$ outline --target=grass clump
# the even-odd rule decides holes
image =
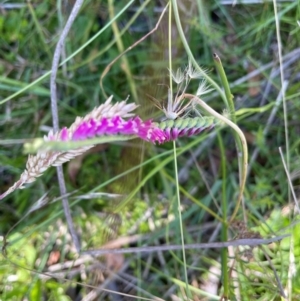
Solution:
[[[299,296],[299,213],[297,201],[298,169],[298,123],[299,25],[299,10],[296,2],[226,5],[222,1],[170,3],[162,16],[163,7],[150,0],[140,5],[129,1],[94,3],[89,1],[84,3],[71,28],[62,51],[61,64],[56,78],[59,122],[60,126],[71,124],[76,116],[83,116],[102,104],[111,94],[118,103],[130,94],[129,102],[140,104],[136,114],[144,120],[162,121],[165,110],[169,118],[175,115],[173,125],[181,118],[208,118],[212,109],[234,125],[232,130],[220,123],[212,130],[190,137],[183,137],[172,143],[153,145],[136,139],[97,145],[64,166],[68,202],[76,235],[80,240],[81,252],[77,252],[67,224],[55,169],[50,169],[26,188],[15,191],[2,200],[0,225],[2,242],[0,289],[3,300],[57,300],[89,300],[100,296],[105,300],[122,293],[124,300],[139,299],[188,300],[297,300]],[[55,47],[72,7],[43,2],[13,6],[3,4],[4,13],[0,18],[1,47],[0,154],[0,194],[15,183],[25,167],[26,157],[22,152],[24,142],[47,134],[52,126],[50,74]],[[206,79],[209,86],[200,101],[195,102],[199,81],[192,81],[177,92],[172,86],[168,69],[175,70],[189,64]],[[128,247],[143,248],[141,253],[131,248],[127,254],[100,254],[101,248],[122,250]],[[184,100],[186,105],[166,107],[168,102]],[[282,236],[288,236],[265,244],[262,240]],[[244,145],[248,145],[249,161],[246,156]],[[110,63],[129,48],[115,63]],[[213,53],[217,53],[219,61],[214,60]],[[245,176],[247,181],[243,190]]]

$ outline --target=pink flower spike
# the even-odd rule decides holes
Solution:
[[[151,133],[151,137],[150,142],[151,140],[154,144],[156,141],[160,144],[166,142],[167,140],[165,133],[160,129],[158,128],[154,128]]]
[[[195,130],[194,135],[196,135],[202,132],[204,130],[201,128],[199,128]]]
[[[70,127],[66,128],[54,133],[52,130],[46,135],[44,137],[44,142],[53,141],[62,141],[86,139],[98,135],[105,135],[110,122],[110,126],[109,130],[113,133],[128,134],[132,134],[134,126],[132,121],[129,122],[122,119],[133,116],[135,115],[131,112],[136,109],[137,105],[133,103],[129,104],[124,101],[118,103],[112,104],[112,95],[102,104],[83,117],[77,117]],[[40,176],[51,166],[59,166],[84,153],[94,145],[88,145],[69,150],[51,150],[39,149],[36,155],[29,155],[25,170],[21,175],[19,180],[6,191],[0,195],[0,200],[17,189],[23,188],[25,184],[34,182],[36,178]],[[139,128],[135,128],[136,134]],[[110,121],[114,118],[114,122]]]
[[[60,139],[63,141],[67,141],[69,138],[68,133],[68,129],[65,127],[61,130],[60,135]]]
[[[141,126],[143,122],[141,118],[137,116],[133,118],[133,120],[138,127],[140,127]],[[144,123],[145,125],[145,122]]]
[[[132,135],[137,133],[137,130],[135,130],[135,124],[133,119],[129,119],[124,125],[121,133],[127,135]]]
[[[109,121],[107,130],[105,134],[110,135],[115,135],[119,133],[120,133],[123,128],[123,125],[125,121],[120,117],[119,116],[115,116],[110,120]]]
[[[136,117],[132,119],[132,132],[135,134],[140,135],[138,136],[142,135],[143,128],[142,127],[142,120],[138,117]]]
[[[52,130],[50,130],[47,136],[44,136],[44,140],[46,141],[50,141],[55,140],[55,138]]]
[[[151,133],[151,137],[149,140],[155,143],[155,142],[162,143],[177,139],[180,137],[188,136],[186,137],[197,135],[205,130],[209,130],[213,128],[216,124],[214,118],[210,117],[196,117],[192,118],[185,118],[173,120],[167,120],[160,123],[153,123],[152,128],[156,127],[162,132],[162,136],[158,133]]]
[[[201,132],[201,129],[197,128],[199,129],[195,128],[194,128],[190,129],[190,130],[188,134],[188,136],[192,136],[198,134],[200,129]]]
[[[180,132],[177,128],[173,128],[171,131],[171,140],[175,140],[180,136]]]
[[[143,122],[140,118],[136,117],[134,121],[135,121],[136,129],[138,130],[137,135],[142,139],[149,142],[155,143],[156,142],[161,143],[166,140],[165,139],[165,135],[162,129],[158,128],[156,124],[151,121],[153,120],[149,120],[145,122]]]
[[[99,123],[95,132],[95,134],[99,136],[104,135],[108,126],[109,122],[107,118],[102,118]]]
[[[172,128],[168,128],[163,131],[163,132],[165,136],[165,141],[170,141],[172,138]]]
[[[92,119],[91,120],[87,122],[87,126],[86,131],[84,137],[85,135],[85,139],[86,138],[94,137],[95,135],[95,130],[97,127],[98,122],[96,120]]]
[[[85,139],[87,130],[88,130],[88,123],[84,121],[84,122],[81,123],[74,132],[73,136],[73,140],[78,140]]]

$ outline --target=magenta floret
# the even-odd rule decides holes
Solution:
[[[72,136],[72,140],[81,140],[91,138],[96,136],[111,135],[115,135],[119,134],[124,135],[136,135],[142,139],[151,142],[156,143],[154,142],[163,143],[166,138],[163,130],[159,129],[151,120],[144,121],[137,116],[129,119],[130,120],[124,120],[119,116],[115,116],[111,118],[102,117],[99,121],[92,119],[88,121],[84,121],[80,124],[74,132]],[[67,140],[68,134],[67,129],[60,135],[63,136],[63,140]]]

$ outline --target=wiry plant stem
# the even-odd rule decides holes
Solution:
[[[268,244],[279,241],[289,236],[289,234],[283,235],[267,239],[257,238],[250,238],[238,239],[230,241],[224,242],[194,243],[196,244],[185,244],[185,250],[189,250],[193,249],[197,250],[218,248],[217,249],[223,248],[227,248],[232,246],[236,247],[241,246],[256,246],[264,244]],[[116,254],[130,254],[143,252],[148,253],[160,251],[164,251],[168,252],[182,249],[182,244],[178,245],[169,245],[151,246],[135,247],[116,249],[106,248],[108,249],[100,249],[90,250],[82,252],[83,255],[100,256],[107,253]]]
[[[56,78],[60,59],[62,50],[67,36],[76,17],[82,5],[83,0],[76,0],[67,22],[62,32],[58,42],[56,46],[52,63],[50,83],[51,95],[51,107],[53,124],[53,128],[54,132],[57,132],[59,128],[59,122],[57,106],[57,97]],[[66,196],[67,191],[64,179],[63,171],[61,166],[57,166],[57,173],[61,196],[63,197],[62,200],[63,207],[69,230],[71,235],[76,249],[79,254],[80,251],[80,244],[72,221],[68,199]]]
[[[177,208],[179,220],[180,231],[182,250],[181,249],[183,261],[184,276],[186,288],[186,293],[189,299],[190,297],[191,299],[191,294],[189,288],[186,259],[185,249],[185,245],[183,229],[183,224],[181,212],[181,203],[179,186],[178,173],[177,159],[176,150],[176,144],[174,140],[173,144],[174,162],[174,169],[176,185],[176,190]],[[170,95],[173,95],[172,76],[172,5],[170,5],[169,10],[169,24],[168,41],[169,59],[170,81]],[[168,98],[168,107],[170,103]],[[169,108],[168,108],[168,112],[170,111]]]
[[[195,100],[201,107],[211,115],[213,116],[222,122],[223,122],[233,129],[234,131],[238,136],[239,137],[242,149],[243,156],[242,157],[243,160],[242,165],[242,169],[240,181],[240,190],[239,192],[237,204],[233,213],[230,219],[229,223],[233,221],[236,215],[243,197],[246,181],[248,161],[248,151],[246,139],[243,133],[237,125],[230,120],[220,114],[214,110],[203,101],[199,98],[194,95],[185,93],[184,96],[186,98]]]
[[[222,160],[222,211],[224,222],[221,232],[223,241],[228,241],[228,224],[224,221],[227,221],[227,212],[228,202],[226,196],[226,164],[223,143],[219,132],[218,135]],[[233,96],[231,93],[229,84],[221,60],[215,52],[213,55],[216,67],[220,77],[224,89],[228,107],[230,119],[236,124],[235,106],[234,107]],[[228,250],[225,248],[221,250],[222,270],[223,285],[224,289],[223,296],[227,299],[229,296],[229,291],[228,258]],[[241,182],[242,167],[242,163],[244,154],[242,153],[242,157],[238,156],[239,176],[239,181]],[[238,136],[236,132],[233,132],[235,138],[236,144],[237,153],[239,154],[240,151],[242,151],[240,142]]]
[[[57,106],[57,97],[56,80],[58,68],[62,50],[67,36],[76,17],[81,7],[84,0],[76,0],[76,1],[71,12],[68,20],[61,34],[56,46],[53,58],[52,64],[50,81],[51,99],[51,107],[53,124],[53,128],[54,132],[57,132],[59,128],[59,122]]]
[[[222,178],[222,197],[221,204],[223,220],[223,224],[221,228],[221,233],[222,241],[228,241],[228,230],[227,217],[228,209],[227,211],[228,206],[227,193],[226,184],[227,186],[226,160],[225,149],[220,131],[217,135],[218,139],[220,152],[221,163],[220,168],[221,166]],[[228,263],[228,249],[224,247],[221,251],[222,280],[223,284],[223,296],[229,297],[229,286]]]
[[[279,15],[277,9],[277,5],[275,0],[273,0],[274,12],[275,21],[276,27],[276,33],[278,49],[278,57],[279,61],[280,73],[281,85],[284,85],[285,80],[284,79],[283,59],[282,58],[282,45],[281,41],[280,28]],[[285,93],[285,89],[282,89],[282,101],[283,105],[284,121],[285,138],[286,156],[286,162],[288,173],[290,169],[290,162],[289,141],[289,129],[288,125],[287,108]],[[289,191],[289,201],[290,199],[290,189]]]

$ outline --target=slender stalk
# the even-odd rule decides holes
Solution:
[[[281,85],[284,85],[285,80],[284,77],[283,61],[282,56],[282,47],[280,31],[280,26],[279,17],[277,9],[276,0],[273,0],[274,11],[274,15],[276,27],[276,33],[278,49],[278,54],[280,71]],[[288,121],[287,112],[287,107],[285,95],[285,91],[283,88],[282,93],[282,101],[283,105],[284,121],[285,137],[286,157],[286,162],[288,173],[290,169],[290,162],[289,141]],[[291,195],[289,188],[289,200]]]
[[[233,129],[238,151],[242,149],[242,157],[239,161],[240,189],[237,204],[230,220],[230,223],[236,215],[242,199],[245,186],[247,170],[248,154],[246,140],[241,130],[235,125],[236,121],[234,105],[225,73],[220,61],[216,64],[222,80],[225,91],[225,94],[222,90],[198,65],[194,58],[186,39],[181,24],[178,11],[176,0],[172,0],[177,27],[186,51],[195,68],[200,71],[208,82],[218,91],[227,107],[232,115],[233,122],[222,116],[205,104],[202,100],[198,99],[201,103],[199,103],[204,109],[214,116],[228,125]],[[229,293],[227,267],[227,261],[228,257],[227,253],[227,249],[222,249],[222,261],[224,292],[225,298]],[[225,183],[226,175],[226,165],[222,169],[225,174],[225,178],[223,175],[222,207],[224,222],[227,218],[227,211],[226,188],[226,181]],[[227,234],[228,228],[225,221],[222,230],[222,239],[227,242]],[[191,95],[191,99],[195,98]]]
[[[240,139],[236,142],[241,144],[241,148],[243,156],[242,157],[242,164],[241,169],[242,169],[240,181],[240,190],[239,192],[237,204],[233,213],[230,219],[229,223],[233,221],[238,211],[240,204],[242,200],[245,187],[247,173],[248,159],[248,151],[246,139],[243,133],[237,125],[230,120],[220,114],[214,110],[203,101],[199,98],[194,95],[186,93],[182,96],[188,99],[192,99],[198,103],[201,107],[211,115],[218,119],[219,121],[224,123],[228,125],[228,126],[232,128],[239,138]]]
[[[176,195],[177,201],[178,215],[180,227],[180,232],[182,249],[183,265],[184,263],[183,269],[184,267],[184,275],[186,286],[186,291],[188,298],[189,296],[190,299],[191,295],[189,288],[188,282],[187,267],[185,250],[185,246],[183,228],[183,224],[181,212],[181,208],[180,193],[179,188],[178,169],[177,162],[176,147],[176,143],[177,142],[173,141],[174,159],[175,182],[176,184]]]
[[[77,0],[74,5],[67,22],[62,32],[58,42],[56,46],[53,58],[52,64],[50,81],[51,97],[51,107],[53,124],[53,128],[54,132],[57,132],[59,128],[59,121],[57,105],[57,97],[56,78],[60,60],[61,54],[66,38],[71,27],[82,5],[84,0]],[[67,196],[66,198],[67,191],[64,179],[63,171],[62,166],[57,166],[57,173],[60,190],[62,197],[62,202],[66,219],[70,233],[72,237],[75,247],[78,253],[80,252],[80,243],[78,238],[73,224],[69,205]]]
[[[268,244],[279,241],[289,236],[289,234],[279,236],[268,239],[254,238],[237,239],[232,241],[222,242],[199,243],[191,244],[186,244],[185,247],[186,250],[196,249],[207,249],[218,248],[216,249],[232,247],[249,246],[258,246],[264,244]],[[164,251],[168,252],[172,251],[181,250],[182,246],[180,245],[171,245],[167,244],[167,245],[152,246],[132,247],[128,248],[112,249],[111,248],[107,249],[97,249],[85,251],[82,252],[82,255],[86,255],[99,256],[109,253],[114,254],[131,254],[140,252],[149,253],[159,251]],[[245,273],[240,274],[244,275]]]
[[[224,88],[228,106],[227,109],[229,110],[230,118],[235,124],[237,123],[236,119],[235,110],[235,106],[233,100],[233,96],[231,93],[230,88],[225,71],[224,70],[221,60],[217,54],[214,54],[214,58],[217,70],[219,74]],[[235,137],[237,153],[241,153],[241,157],[239,156],[238,155],[239,177],[241,183],[242,179],[247,177],[247,173],[244,169],[243,166],[243,162],[245,154],[243,151],[243,149],[239,140],[236,132],[234,132],[234,137]],[[235,209],[233,216],[231,219],[231,222],[237,211],[240,204],[237,205]],[[245,217],[245,221],[246,223],[246,219]]]
[[[290,176],[287,165],[284,159],[284,156],[281,147],[279,147],[279,151],[284,168],[287,178],[291,193],[292,193],[293,198],[295,205],[295,213],[297,210],[299,215],[300,213],[300,209],[297,196],[296,195],[294,190],[293,185],[291,178],[291,174]]]
[[[172,70],[172,31],[171,33],[172,29],[172,5],[170,5],[169,10],[169,22],[168,31],[169,29],[168,36],[168,45],[169,63],[169,86],[171,91],[171,95],[173,95],[173,91]]]
[[[174,164],[174,168],[175,176],[177,205],[179,221],[182,250],[183,263],[184,275],[186,287],[186,294],[190,299],[191,295],[189,288],[187,269],[186,257],[185,250],[185,246],[183,228],[182,218],[181,211],[181,207],[180,192],[179,188],[178,169],[177,162],[176,147],[176,143],[177,142],[173,141]],[[170,85],[171,95],[173,95],[172,78],[172,73],[171,75],[172,67],[172,5],[170,5],[169,10],[169,23],[168,30],[169,28],[168,37],[169,44],[168,42],[169,62],[169,69],[170,75],[169,77],[170,81]]]
[[[222,184],[222,201],[221,203],[223,220],[224,220],[221,230],[221,234],[222,240],[224,242],[228,241],[228,235],[227,212],[228,204],[227,200],[226,181],[227,180],[226,167],[226,161],[225,150],[222,138],[220,133],[219,131],[217,135],[218,139],[221,157]],[[229,298],[229,289],[228,264],[228,249],[224,247],[221,251],[222,273],[224,292],[223,294],[225,298]]]
[[[57,95],[56,80],[59,63],[62,49],[65,42],[67,36],[84,1],[85,0],[77,0],[75,3],[71,12],[68,20],[61,34],[56,46],[53,58],[52,64],[50,81],[51,97],[51,106],[53,126],[53,132],[57,132],[59,128],[59,122],[57,104]]]
[[[229,84],[221,61],[218,55],[214,54],[213,56],[218,73],[220,76],[223,87],[224,87],[225,95],[227,99],[227,108],[230,114],[230,118],[236,125],[235,105],[234,107],[233,96],[231,93]],[[222,180],[222,212],[224,221],[227,221],[227,210],[228,206],[226,188],[226,164],[225,151],[223,141],[219,132],[218,135],[218,139],[220,148],[221,156]],[[228,255],[228,248],[221,249],[222,271],[223,283],[224,291],[223,295],[225,299],[228,299],[229,295]],[[228,241],[228,226],[226,222],[224,222],[221,231],[222,241]],[[238,157],[239,172],[239,176],[240,182],[242,177],[242,161],[244,155],[242,151],[242,158]],[[242,150],[239,141],[238,136],[235,131],[234,133],[236,144],[237,151],[238,153]],[[235,207],[238,208],[239,204]]]

